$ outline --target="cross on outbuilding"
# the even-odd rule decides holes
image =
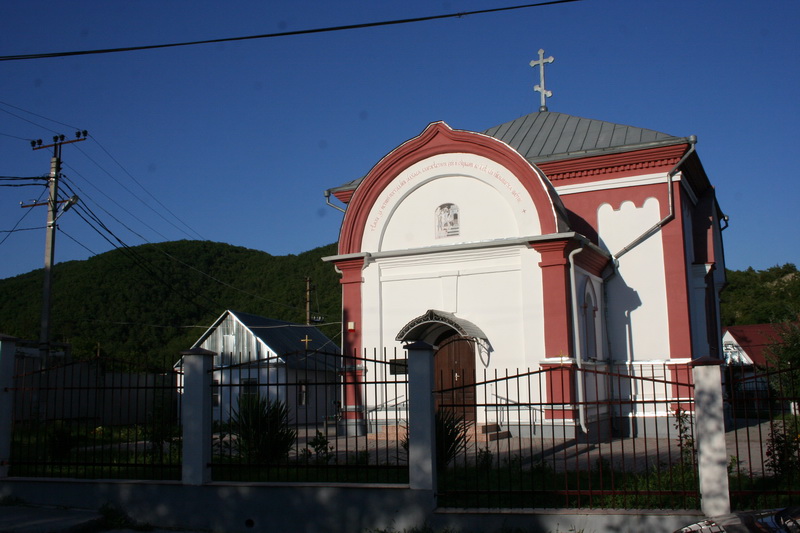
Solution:
[[[540,84],[535,85],[534,90],[541,93],[541,104],[539,110],[541,112],[549,111],[546,105],[546,98],[552,97],[552,92],[545,89],[545,76],[544,65],[547,63],[552,63],[555,57],[551,56],[545,58],[543,48],[538,50],[539,59],[530,62],[530,66],[535,68],[538,65],[540,72]]]
[[[305,343],[305,349],[308,350],[308,344],[314,340],[310,338],[308,338],[310,337],[306,334],[305,338],[299,341]]]

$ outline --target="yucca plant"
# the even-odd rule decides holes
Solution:
[[[232,431],[236,434],[239,452],[245,459],[251,462],[272,464],[285,460],[294,445],[296,437],[296,430],[290,426],[289,421],[288,409],[284,403],[278,400],[273,401],[258,394],[239,396],[238,409],[234,409],[231,416],[231,423]]]
[[[437,410],[435,419],[436,445],[437,452],[436,459],[438,469],[443,469],[459,455],[465,452],[468,444],[468,432],[473,423],[467,420],[464,416],[460,415],[454,410],[441,408]]]
[[[454,459],[460,454],[465,452],[468,444],[468,432],[473,423],[450,409],[439,408],[435,415],[436,461],[437,469],[442,470]],[[409,431],[401,441],[402,448],[407,452],[409,447]]]

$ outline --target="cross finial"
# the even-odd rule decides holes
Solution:
[[[308,344],[314,340],[310,338],[308,338],[310,337],[306,334],[305,338],[299,341],[305,343],[305,349],[308,350]]]
[[[544,65],[547,63],[552,63],[554,60],[553,56],[545,58],[543,48],[538,50],[539,59],[530,62],[530,66],[533,67],[539,66],[540,74],[540,84],[534,86],[534,90],[541,93],[541,104],[539,110],[541,112],[547,111],[546,98],[552,97],[552,92],[545,89],[545,76]]]

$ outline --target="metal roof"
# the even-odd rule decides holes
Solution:
[[[535,112],[486,130],[484,134],[496,138],[512,147],[530,162],[535,163],[584,156],[637,150],[654,146],[675,144],[686,140],[652,130],[573,116],[555,112]]]
[[[412,320],[404,326],[397,335],[395,340],[402,341],[408,341],[425,340],[429,342],[435,342],[435,338],[447,331],[456,330],[461,337],[487,340],[486,334],[473,323],[448,312],[430,309],[424,314]]]
[[[228,311],[278,355],[282,355],[292,353],[303,352],[305,343],[300,340],[306,338],[311,339],[308,345],[308,351],[317,350],[332,353],[338,353],[339,349],[332,341],[314,326],[298,324],[259,316],[232,310]]]
[[[226,310],[214,323],[194,344],[193,348],[199,347],[224,320],[229,314],[237,320],[256,337],[265,343],[272,352],[285,361],[289,367],[322,370],[336,370],[336,360],[326,357],[331,354],[340,354],[340,350],[337,345],[314,326],[294,323],[231,310]],[[302,339],[310,339],[307,350]]]
[[[493,137],[509,145],[532,163],[536,163],[611,153],[627,152],[657,146],[686,142],[686,138],[677,137],[656,131],[592,119],[588,119],[555,112],[533,112],[487,130],[483,134]],[[331,192],[355,189],[363,179],[362,177],[330,189]]]

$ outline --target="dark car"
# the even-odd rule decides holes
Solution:
[[[779,509],[759,511],[734,513],[704,520],[677,530],[675,533],[683,533],[698,532],[707,533],[726,532],[739,533],[762,532],[782,532],[789,533],[800,532],[800,507],[789,507],[784,509]]]

